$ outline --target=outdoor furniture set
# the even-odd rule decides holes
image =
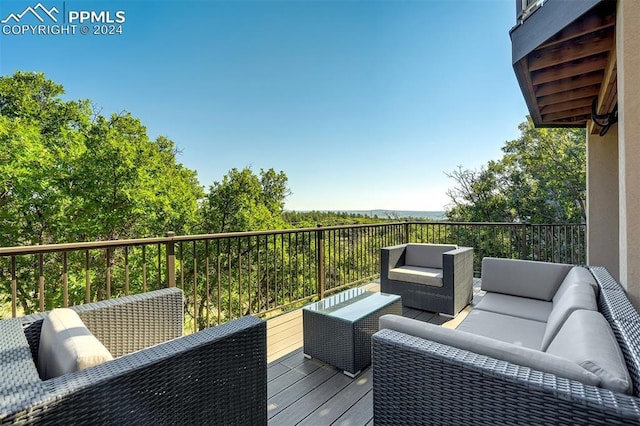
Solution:
[[[380,329],[372,338],[374,419],[375,425],[422,424],[485,424],[489,425],[556,424],[640,424],[640,317],[622,288],[604,268],[507,259],[485,258],[482,264],[482,289],[487,293],[455,330],[394,315],[381,316]]]
[[[431,424],[640,424],[640,317],[621,287],[604,268],[493,258],[482,259],[482,288],[486,294],[455,330],[402,317],[402,303],[456,315],[471,299],[472,248],[411,244],[381,249],[381,293],[352,288],[303,308],[304,354],[331,363],[352,377],[373,361],[373,403],[375,425]],[[173,288],[0,321],[0,424],[185,424],[267,424],[266,322],[249,316],[183,337],[183,294],[179,289]],[[90,341],[93,349],[86,355],[65,341]],[[419,292],[420,288],[436,300],[430,302]]]
[[[60,310],[0,321],[0,424],[72,424],[76,425],[117,424],[155,425],[168,424],[266,424],[266,323],[260,319],[249,316],[183,337],[184,316],[183,293],[180,289],[170,288],[137,295],[77,306],[67,310]],[[48,379],[49,375],[85,367],[89,363],[103,360],[105,351],[108,362]],[[77,348],[92,339],[99,350]]]

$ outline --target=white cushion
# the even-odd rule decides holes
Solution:
[[[86,327],[75,311],[66,308],[52,310],[44,320],[42,325],[38,357],[40,373],[45,380],[98,365],[113,358],[109,351],[95,337]]]
[[[627,369],[625,361],[614,334],[605,318],[599,312],[584,310],[578,310],[571,314],[550,344],[547,353],[562,357],[575,362],[585,369],[597,375],[601,380],[601,386],[610,390],[628,394],[632,394],[632,382]]]
[[[442,279],[443,275],[443,270],[441,269],[428,268],[415,266],[403,266],[389,270],[388,275],[389,280],[402,281],[417,284],[421,284],[438,287],[442,287],[443,283]]]

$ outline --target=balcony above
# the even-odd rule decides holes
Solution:
[[[612,111],[617,102],[615,36],[616,0],[583,0],[579,1],[549,0],[545,1],[517,0],[517,24],[511,31],[513,67],[534,124],[540,127],[584,127],[592,115],[592,102],[597,99],[596,114],[605,114]]]

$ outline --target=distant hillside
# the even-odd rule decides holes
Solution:
[[[320,210],[320,212],[327,212],[353,214],[372,217],[396,219],[397,218],[411,218],[437,220],[446,220],[445,211],[419,211],[397,210],[373,209],[375,210]],[[303,213],[307,211],[299,211]]]
[[[350,213],[361,214],[369,216],[377,216],[381,218],[387,217],[390,218],[413,218],[437,220],[446,220],[445,211],[420,211],[398,210],[392,210],[376,209],[374,210],[347,210],[343,212]]]

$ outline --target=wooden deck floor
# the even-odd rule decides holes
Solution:
[[[372,371],[370,366],[354,379],[349,378],[336,368],[316,360],[304,358],[302,351],[302,309],[267,320],[268,368],[268,420],[270,425],[347,425],[352,426],[373,424],[372,385]],[[404,308],[403,315],[423,321],[442,324],[450,319],[433,313]],[[379,286],[376,282],[364,286],[372,291],[379,291]],[[479,294],[479,279],[474,286],[474,298]]]

